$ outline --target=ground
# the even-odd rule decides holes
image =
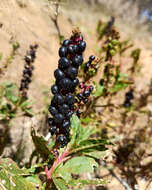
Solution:
[[[55,13],[55,7],[46,3],[46,1],[39,0],[35,1],[7,0],[0,0],[0,22],[1,26],[0,31],[0,51],[4,55],[0,64],[3,64],[10,53],[12,48],[11,43],[15,41],[19,42],[20,47],[12,62],[8,67],[7,71],[0,80],[5,81],[10,81],[20,83],[24,62],[23,58],[30,44],[35,42],[39,44],[39,47],[37,53],[37,58],[35,62],[35,67],[33,81],[30,86],[29,96],[33,101],[33,105],[34,109],[37,114],[31,120],[23,117],[19,120],[13,120],[11,130],[12,146],[11,151],[9,148],[5,149],[5,156],[10,156],[17,148],[20,143],[25,146],[23,155],[30,155],[33,149],[31,144],[30,129],[31,125],[35,126],[41,131],[46,131],[41,127],[45,121],[41,113],[44,108],[44,91],[47,95],[53,78],[53,73],[58,63],[58,56],[59,40],[57,31],[55,26],[51,19]],[[98,19],[107,20],[111,17],[109,15],[105,15],[93,7],[92,6],[88,12],[88,8],[80,5],[78,6],[70,4],[62,3],[59,9],[59,15],[58,20],[61,33],[68,38],[71,34],[72,29],[75,27],[79,27],[82,32],[87,43],[87,47],[85,55],[85,60],[92,54],[98,56],[97,50],[101,45],[97,42],[96,29]],[[122,31],[121,34],[122,38],[129,38],[133,40],[136,47],[140,47],[142,50],[140,62],[142,67],[141,71],[141,75],[135,78],[136,87],[136,91],[140,93],[143,89],[147,89],[147,86],[150,82],[152,74],[152,39],[148,32],[143,33],[142,26],[140,30],[135,27],[127,27],[118,17],[118,23],[116,19],[117,27]],[[123,189],[117,180],[112,179],[112,183],[109,183],[109,189]],[[22,155],[18,155],[18,158],[24,163],[27,158]],[[123,65],[127,64],[131,60],[127,59],[123,59]],[[142,180],[140,189],[144,189],[141,185],[145,186],[144,180]],[[98,81],[101,77],[99,71],[97,78]],[[22,134],[23,134],[23,142],[20,142]],[[143,120],[138,122],[144,122]]]

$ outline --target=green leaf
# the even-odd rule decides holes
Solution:
[[[84,152],[83,155],[91,157],[97,159],[101,159],[104,155],[105,157],[106,151],[93,151],[91,152]]]
[[[53,178],[53,181],[58,190],[68,190],[69,189],[68,186],[64,180],[60,178]]]
[[[75,144],[77,138],[81,129],[81,126],[80,121],[76,115],[73,115],[71,119],[71,130],[70,128],[72,136],[72,137],[68,145],[68,147],[72,147],[73,145],[74,144]]]
[[[9,100],[14,104],[16,104],[18,101],[17,88],[16,84],[12,83],[4,83],[5,89],[5,97]]]
[[[62,172],[67,173],[65,172],[72,174],[84,174],[82,173],[87,172],[92,173],[94,171],[94,167],[97,167],[98,165],[93,158],[91,158],[84,156],[76,156],[78,157],[74,157],[69,160],[64,164],[62,168],[59,168],[57,172],[60,177],[60,172]],[[65,176],[61,176],[64,177],[66,180]]]
[[[99,139],[88,139],[90,140],[85,140],[81,142],[78,146],[74,147],[74,148],[71,152],[71,153],[82,152],[93,152],[98,150],[99,151],[104,151],[108,149],[104,146],[107,144],[112,144],[109,140],[109,143],[107,140]]]
[[[84,117],[86,118],[81,118],[81,122],[85,123],[89,123],[93,121],[95,121],[89,117]]]
[[[53,154],[52,156],[51,152],[48,147],[48,143],[44,138],[43,136],[37,136],[35,131],[33,127],[31,130],[32,141],[33,140],[35,146],[37,151],[44,159],[48,159],[48,158],[52,160],[53,158]]]
[[[107,182],[105,180],[101,179],[86,180],[82,179],[77,179],[79,180],[73,180],[70,182],[68,183],[72,184],[72,182],[75,186],[79,186],[81,188],[85,186],[91,185],[100,186],[98,185],[102,186],[107,184]]]
[[[76,115],[73,115],[71,121],[71,135],[72,137],[70,143],[68,144],[68,148],[73,148],[73,146],[75,146],[79,145],[80,142],[85,140],[89,138],[90,136],[91,135],[95,133],[96,131],[96,129],[94,128],[89,127],[91,126],[86,126],[82,127],[79,119]]]
[[[28,181],[21,175],[25,175],[24,170],[23,170],[19,168],[18,167],[15,162],[14,162],[10,159],[1,159],[0,162],[0,189],[5,190],[11,189],[12,190],[35,190],[35,185],[37,184]]]
[[[24,109],[30,106],[31,103],[28,101],[24,101],[24,102],[20,104],[21,109]]]
[[[109,89],[110,92],[112,93],[117,92],[121,90],[126,88],[127,86],[128,88],[128,84],[121,82],[117,82],[114,86],[114,87]]]
[[[27,115],[32,116],[34,116],[34,114],[31,108],[26,108],[24,111]]]
[[[96,83],[96,90],[94,94],[93,93],[94,97],[98,97],[104,94],[104,86],[100,86],[102,85]]]
[[[77,138],[76,145],[78,145],[83,141],[87,140],[90,136],[96,132],[96,128],[92,128],[89,126],[84,126],[86,127],[81,127],[80,130],[80,132]]]

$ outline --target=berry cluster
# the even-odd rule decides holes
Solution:
[[[54,96],[49,107],[49,111],[52,116],[53,117],[48,119],[48,123],[50,127],[49,130],[51,134],[52,135],[56,134],[56,145],[61,145],[61,147],[64,147],[68,142],[69,140],[70,124],[71,126],[70,119],[74,112],[75,114],[76,112],[76,107],[75,102],[76,104],[75,94],[76,88],[79,84],[79,81],[77,77],[78,73],[79,66],[83,63],[83,57],[82,55],[86,47],[86,43],[83,39],[79,32],[74,32],[71,38],[63,41],[62,45],[59,49],[59,54],[60,58],[58,62],[58,67],[54,72],[54,76],[56,80],[55,84],[51,87],[51,90]]]
[[[91,94],[92,90],[93,92],[94,87],[91,85],[86,86],[84,82],[80,83],[79,87],[81,90],[77,95],[77,100],[78,108],[79,108],[85,104],[88,103],[88,99]],[[80,113],[80,109],[78,109],[77,112],[78,117],[80,117],[81,111]]]
[[[38,47],[38,45],[36,44],[34,45],[30,45],[30,50],[28,51],[27,52],[24,58],[24,59],[26,63],[25,62],[23,73],[21,82],[19,90],[20,90],[21,96],[27,99],[27,91],[29,87],[29,85],[31,82],[32,72],[34,68],[33,63],[35,61],[36,55],[36,50]]]
[[[132,100],[134,99],[133,90],[132,88],[130,91],[125,94],[125,100],[123,105],[125,106],[123,107],[127,107],[126,108],[131,106],[132,104]]]
[[[84,72],[87,72],[89,69],[90,68],[93,66],[92,63],[92,62],[95,58],[96,57],[92,55],[92,56],[89,57],[89,61],[85,63],[84,68]]]

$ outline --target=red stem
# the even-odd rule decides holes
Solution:
[[[47,181],[51,181],[52,179],[52,174],[54,170],[59,164],[63,162],[67,159],[69,158],[65,158],[69,153],[69,151],[67,150],[57,158],[50,169],[48,171],[48,169],[46,166],[45,171],[47,179]]]

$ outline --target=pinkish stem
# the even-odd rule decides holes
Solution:
[[[53,177],[51,177],[54,170],[58,165],[67,159],[69,159],[67,158],[69,157],[65,158],[69,153],[69,151],[65,151],[62,155],[61,153],[61,157],[60,155],[55,161],[49,171],[47,167],[46,166],[45,171],[47,179],[47,181],[51,181],[51,178]]]

